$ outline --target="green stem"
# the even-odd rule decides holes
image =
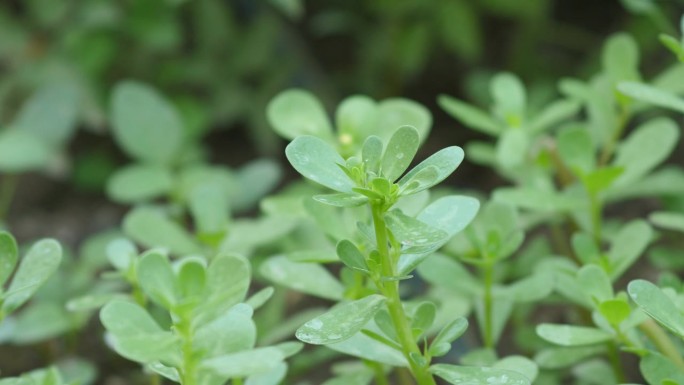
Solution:
[[[602,205],[595,193],[589,193],[590,201],[590,210],[592,226],[594,241],[599,246],[601,245],[602,229]]]
[[[385,372],[382,364],[372,361],[367,361],[367,364],[374,370],[375,385],[389,385],[389,382],[385,374]]]
[[[17,175],[11,174],[6,174],[2,179],[2,183],[0,183],[0,220],[4,219],[8,213],[16,188],[18,180]]]
[[[482,267],[484,286],[484,329],[483,334],[484,346],[487,348],[494,349],[493,326],[493,296],[492,292],[493,284],[493,266],[491,263],[487,263]]]
[[[232,380],[232,385],[243,385],[244,382],[243,381],[241,378],[236,378]]]
[[[182,342],[181,350],[182,352],[182,370],[180,371],[181,383],[183,385],[197,385],[196,362],[194,355],[192,343],[193,338],[192,337],[191,322],[181,313],[179,322],[175,326],[181,338]]]
[[[639,325],[639,327],[661,353],[668,358],[682,370],[684,371],[684,360],[680,354],[678,349],[664,330],[652,320],[650,319]]]
[[[418,365],[410,356],[412,353],[420,355],[420,350],[414,338],[412,330],[403,308],[399,294],[398,287],[398,281],[382,281],[381,279],[376,283],[381,290],[383,295],[387,298],[386,304],[405,357],[409,363],[411,372],[419,385],[436,385],[435,381],[429,371],[427,366]],[[387,231],[385,222],[383,216],[384,211],[380,205],[371,205],[372,212],[378,250],[381,257],[381,272],[383,277],[391,277],[395,276],[395,262],[389,252]]]
[[[615,343],[608,343],[608,357],[610,361],[617,383],[624,383],[626,380],[623,368],[620,359],[618,350]]]
[[[162,381],[161,380],[161,376],[156,373],[152,373],[150,376],[150,385],[161,385]]]

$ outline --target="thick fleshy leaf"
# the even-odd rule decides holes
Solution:
[[[639,53],[637,44],[631,36],[625,33],[619,33],[610,37],[607,41],[602,52],[602,63],[604,69],[610,77],[612,81],[629,80],[639,80],[640,76],[638,67],[639,63]]]
[[[75,322],[73,315],[68,313],[62,304],[57,302],[43,301],[33,303],[16,316],[16,326],[12,331],[11,342],[20,345],[27,345],[45,341],[59,336],[79,326],[79,322]]]
[[[432,227],[417,219],[407,216],[398,210],[392,210],[385,215],[385,220],[388,228],[394,236],[402,245],[402,252],[407,253],[425,253],[434,251],[446,242],[449,234],[438,228]]]
[[[0,288],[2,288],[7,280],[13,273],[17,263],[18,257],[18,250],[16,242],[13,236],[9,233],[4,231],[0,231]]]
[[[432,123],[432,118],[429,110],[420,104],[411,100],[400,98],[392,98],[381,101],[378,105],[377,116],[377,134],[385,143],[394,134],[399,127],[404,126],[410,126],[416,129],[419,139],[420,144],[426,139]]]
[[[375,136],[369,136],[365,141],[362,148],[362,162],[364,163],[366,172],[370,172],[378,176],[382,159],[383,149],[383,142],[379,137]]]
[[[559,132],[558,139],[558,151],[560,156],[564,163],[574,171],[578,171],[582,173],[587,173],[595,168],[595,152],[591,137],[586,127],[580,126],[572,126]]]
[[[542,131],[552,127],[576,115],[580,110],[581,104],[574,100],[558,100],[546,106],[529,124],[529,130],[534,133]]]
[[[284,362],[279,364],[269,371],[249,376],[245,381],[245,385],[277,385],[281,384],[287,373],[287,366]]]
[[[156,303],[167,309],[172,309],[179,299],[179,290],[175,274],[167,257],[159,252],[153,250],[144,254],[137,265],[137,281],[147,296],[151,298]]]
[[[628,291],[631,297],[642,310],[668,329],[677,334],[684,339],[684,316],[681,311],[677,311],[677,307],[669,297],[658,287],[652,283],[644,280],[636,280],[629,283],[628,287]]]
[[[477,294],[481,292],[482,288],[480,283],[460,262],[441,253],[435,253],[418,266],[418,271],[422,278],[431,284],[449,289],[458,292],[469,294]]]
[[[363,271],[367,271],[368,267],[366,263],[364,255],[361,252],[351,241],[347,240],[343,240],[337,243],[336,250],[337,254],[340,260],[347,266],[351,268]]]
[[[553,277],[546,272],[540,273],[538,272],[519,280],[512,284],[502,289],[502,291],[517,303],[535,302],[545,298],[553,292]]]
[[[593,346],[563,347],[545,349],[541,351],[534,357],[534,361],[542,368],[547,369],[559,369],[569,367],[590,357],[603,353],[605,350],[605,346],[601,345],[595,345]]]
[[[298,89],[291,89],[283,92],[276,96],[269,104],[267,108],[267,118],[277,133],[287,139],[294,139],[299,136],[304,135],[312,135],[321,138],[328,139],[332,138],[332,128],[328,117],[323,107],[316,97],[307,91]]]
[[[496,113],[507,123],[509,127],[520,127],[525,117],[526,101],[526,95],[524,86],[518,77],[510,73],[500,73],[493,77],[490,84],[490,91],[494,101],[494,108]]]
[[[527,156],[529,145],[529,138],[527,133],[520,129],[510,129],[503,132],[499,140],[496,145],[496,158],[499,166],[508,169],[520,166],[523,164]]]
[[[2,313],[9,314],[27,301],[53,274],[57,270],[62,258],[62,250],[60,245],[57,241],[50,239],[45,239],[35,243],[21,260],[17,269],[7,290],[4,295],[4,301],[2,304]]]
[[[260,266],[260,273],[273,282],[295,290],[323,298],[334,300],[341,300],[343,295],[344,289],[341,283],[319,264],[294,262],[289,259],[285,256],[277,256],[268,259]]]
[[[516,207],[539,211],[560,211],[565,212],[583,209],[586,205],[586,200],[552,191],[543,191],[538,189],[522,187],[511,187],[509,188],[500,188],[495,190],[493,194],[493,200],[498,201],[505,202]]]
[[[595,328],[569,325],[549,324],[539,324],[536,329],[538,335],[545,340],[558,345],[565,346],[577,346],[590,345],[602,343],[613,339],[612,335],[602,330]]]
[[[678,142],[679,134],[679,128],[673,121],[667,118],[658,118],[649,121],[637,127],[633,133],[618,147],[613,165],[623,167],[624,171],[613,184],[617,187],[632,183],[643,177],[669,157]]]
[[[284,356],[280,350],[274,347],[264,347],[251,350],[248,350],[220,356],[202,361],[201,367],[229,379],[236,378],[241,378],[261,373],[266,373],[274,369],[283,362]]]
[[[190,192],[188,204],[195,223],[195,228],[200,238],[211,244],[216,244],[222,240],[227,230],[230,215],[229,198],[221,186],[213,183],[206,183],[196,187]]]
[[[338,193],[332,194],[316,195],[312,198],[317,201],[329,205],[339,207],[357,207],[363,205],[368,202],[368,198],[365,196],[355,192],[349,193]]]
[[[100,312],[100,318],[107,331],[111,333],[114,338],[114,346],[118,353],[130,359],[142,362],[151,362],[173,356],[178,340],[171,332],[164,331],[149,314],[146,310],[134,303],[120,300],[114,300],[106,305]]]
[[[407,367],[408,363],[401,352],[389,346],[370,337],[362,332],[358,332],[349,338],[343,341],[326,345],[327,348],[352,356],[396,367]],[[364,330],[368,329],[377,330],[372,322],[364,326]]]
[[[345,134],[349,136],[349,139],[358,141],[363,140],[374,130],[377,118],[377,106],[376,102],[367,96],[359,95],[355,95],[344,99],[337,108],[335,116],[336,126],[340,137],[340,141],[343,145],[352,143],[345,143],[344,138]]]
[[[641,101],[665,108],[672,109],[681,113],[684,113],[684,99],[683,99],[675,94],[646,84],[635,82],[622,82],[618,84],[618,90],[624,94]]]
[[[198,308],[197,312],[202,315],[202,321],[209,321],[223,314],[229,309],[239,302],[243,302],[249,288],[251,273],[249,262],[242,257],[228,254],[220,254],[211,260],[207,268],[205,296],[205,302]]]
[[[252,208],[266,195],[272,191],[278,184],[282,177],[282,172],[280,164],[270,159],[258,159],[247,163],[235,172],[236,184],[240,188],[234,188],[229,197],[230,207],[234,210],[240,211]]]
[[[343,341],[349,338],[360,330],[384,305],[385,297],[378,295],[371,295],[358,300],[340,304],[324,314],[313,319],[307,322],[297,330],[296,337],[302,341],[310,344],[321,345],[325,345]]]
[[[504,358],[496,362],[492,368],[512,371],[523,375],[532,383],[536,378],[539,372],[537,365],[535,362],[523,356],[513,355]]]
[[[578,283],[590,303],[597,305],[602,302],[610,299],[614,297],[612,284],[604,269],[597,265],[593,264],[588,264],[579,269],[577,273],[577,277]]]
[[[321,139],[313,136],[301,136],[294,139],[286,148],[286,154],[287,158],[291,164],[300,174],[309,179],[331,189],[342,192],[350,192],[354,186],[353,182],[339,166],[345,164],[344,159],[337,153],[333,147]]]
[[[47,144],[43,142],[34,133],[13,129],[6,129],[0,132],[0,171],[11,173],[19,173],[34,170],[43,169],[49,162],[53,152]]]
[[[608,259],[611,265],[610,276],[614,280],[621,276],[642,254],[653,238],[653,232],[648,223],[642,220],[634,220],[623,226],[611,241],[611,247],[608,253]]]
[[[488,113],[473,106],[446,95],[440,95],[438,98],[438,103],[442,109],[471,128],[493,136],[498,136],[501,132],[503,128],[496,120],[491,117]]]
[[[113,131],[116,140],[126,153],[135,159],[151,163],[169,164],[174,162],[183,144],[184,134],[183,122],[174,107],[154,89],[144,84],[131,81],[126,81],[117,84],[113,92],[111,108]]]
[[[474,218],[479,208],[479,201],[473,198],[464,196],[447,196],[436,200],[426,207],[416,218],[431,227],[441,230],[448,235],[442,242],[445,242],[466,227]],[[402,254],[397,264],[398,274],[401,276],[408,274],[420,264],[430,253],[418,253],[416,254]],[[439,248],[444,244],[440,245],[435,247]]]
[[[11,126],[17,129],[25,130],[34,134],[48,145],[56,147],[64,145],[70,139],[76,127],[80,103],[78,91],[72,86],[65,84],[49,85],[43,87],[28,100],[21,108]]]
[[[148,207],[139,207],[128,213],[124,218],[123,227],[125,233],[132,239],[149,248],[165,248],[175,254],[199,254],[203,251],[186,230],[177,223],[173,221],[157,209]]]
[[[107,183],[106,187],[108,196],[116,202],[125,203],[129,203],[145,201],[153,199],[168,193],[171,189],[173,184],[173,178],[169,168],[160,165],[148,164],[134,164],[118,170],[111,176]]]
[[[410,170],[409,172],[400,179],[398,183],[400,187],[410,191],[411,195],[418,192],[431,187],[441,182],[454,172],[464,158],[464,152],[460,147],[452,146],[443,149],[435,153]],[[428,175],[432,177],[426,179],[425,175],[419,179],[420,174],[429,169],[433,169],[437,171]],[[416,182],[416,187],[410,186]],[[409,195],[406,191],[405,195]]]
[[[435,364],[430,367],[430,371],[439,377],[451,384],[460,385],[489,384],[506,385],[530,385],[531,381],[525,376],[519,373],[508,370],[485,367],[463,366],[459,366],[447,364]]]
[[[652,223],[659,227],[680,232],[684,232],[684,214],[673,212],[656,212],[650,214],[649,219]]]
[[[679,384],[684,383],[684,372],[669,359],[662,355],[654,352],[650,352],[642,358],[639,365],[641,372],[649,385],[660,385]],[[665,382],[667,380],[674,381],[671,383]]]
[[[249,305],[243,304],[237,304],[227,312],[210,322],[197,329],[193,339],[193,346],[197,349],[203,351],[205,357],[213,357],[245,350],[253,348],[256,341],[256,326],[252,320],[252,309]]]
[[[381,167],[382,175],[390,181],[394,181],[400,177],[409,166],[414,158],[420,144],[419,139],[418,131],[414,128],[410,126],[402,126],[394,133],[387,144],[385,151],[382,158]]]
[[[642,178],[638,181],[626,186],[622,186],[618,189],[612,188],[606,191],[606,199],[611,202],[640,197],[678,196],[684,194],[684,171],[677,167],[670,166],[653,172]]]
[[[461,317],[449,323],[442,328],[430,344],[429,352],[432,356],[437,357],[445,355],[451,348],[452,342],[464,334],[468,326],[468,322],[466,318]]]

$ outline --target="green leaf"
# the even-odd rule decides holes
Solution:
[[[447,196],[436,200],[429,205],[415,218],[433,228],[441,230],[448,235],[443,239],[442,244],[435,244],[436,250],[452,237],[465,228],[474,218],[479,208],[479,201],[473,198],[464,196]],[[402,254],[397,264],[397,269],[400,276],[406,275],[418,266],[430,253],[419,253],[417,254]]]
[[[497,115],[506,122],[509,127],[520,127],[525,117],[526,101],[526,95],[524,86],[518,77],[510,73],[500,73],[493,77],[490,84],[490,92],[494,100],[494,109]]]
[[[251,375],[245,380],[245,385],[276,385],[281,384],[285,377],[287,373],[287,364],[283,363],[280,363],[272,369],[266,372],[261,373],[257,374]]]
[[[665,34],[661,34],[657,37],[659,37],[660,42],[674,54],[675,54],[677,58],[680,62],[684,62],[684,48],[679,40],[671,36]]]
[[[546,191],[529,187],[510,187],[508,188],[499,188],[494,191],[492,198],[495,201],[504,202],[516,207],[537,211],[548,212],[560,211],[561,212],[569,212],[584,209],[587,204],[584,200],[558,192],[552,191]]]
[[[638,68],[639,62],[639,53],[637,44],[631,36],[625,33],[621,33],[611,36],[607,41],[602,52],[602,62],[604,70],[607,72],[613,82],[623,80],[639,80],[640,77]]]
[[[180,294],[175,275],[168,258],[157,251],[152,250],[144,253],[137,265],[137,281],[147,296],[151,298],[156,303],[167,309],[172,309],[177,302]]]
[[[430,367],[430,372],[443,379],[451,384],[460,385],[483,384],[512,385],[530,385],[531,381],[523,375],[513,371],[484,367],[460,366],[445,364],[435,364]]]
[[[404,173],[411,163],[419,147],[419,138],[418,131],[414,128],[410,126],[402,126],[394,133],[387,144],[382,160],[381,165],[382,175],[390,181],[395,181]]]
[[[420,104],[410,100],[401,98],[392,98],[381,101],[378,105],[377,134],[385,143],[402,126],[412,126],[417,132],[419,139],[417,144],[421,143],[427,138],[432,122],[432,118],[429,110]]]
[[[72,85],[61,84],[43,86],[21,108],[11,126],[17,129],[28,131],[35,135],[47,144],[53,147],[63,146],[71,137],[76,127],[79,112],[80,98],[77,90]]]
[[[603,268],[597,265],[590,264],[582,267],[577,273],[577,279],[583,293],[587,296],[590,303],[597,305],[602,302],[613,298],[613,288],[610,279]]]
[[[595,194],[611,187],[613,183],[623,172],[625,168],[619,167],[603,167],[588,174],[583,177],[582,180],[587,190],[591,194]]]
[[[644,280],[634,280],[628,284],[628,291],[631,297],[638,306],[645,312],[661,324],[684,339],[684,317],[675,304],[662,290],[652,283]]]
[[[366,172],[374,174],[379,176],[380,167],[382,159],[383,147],[383,142],[379,137],[375,136],[369,136],[365,141],[362,148],[362,162],[364,163]]]
[[[137,250],[134,244],[127,239],[123,238],[119,238],[108,243],[106,250],[107,257],[112,266],[113,266],[118,270],[125,273],[128,272],[138,254]]]
[[[148,201],[169,193],[173,184],[173,178],[170,170],[166,167],[161,165],[147,164],[133,164],[117,170],[109,179],[106,186],[107,194],[112,200],[122,203],[130,203]]]
[[[385,220],[388,228],[394,236],[402,245],[402,253],[410,254],[411,253],[427,253],[435,250],[445,243],[448,239],[448,234],[438,228],[432,227],[417,219],[404,215],[400,210],[393,210],[385,214]]]
[[[482,289],[479,281],[459,262],[452,258],[440,253],[435,253],[418,266],[418,271],[422,279],[434,285],[446,288],[455,292],[460,292],[468,294],[478,294]]]
[[[623,186],[634,182],[648,174],[651,170],[667,159],[674,149],[678,141],[679,135],[679,128],[673,121],[667,118],[659,118],[650,120],[636,128],[634,132],[618,147],[613,165],[623,167],[624,171],[615,182],[615,186]]]
[[[276,256],[268,259],[261,265],[259,271],[263,275],[270,281],[295,290],[323,298],[334,300],[341,300],[343,296],[344,288],[341,283],[324,268],[318,264],[293,262],[285,256]]]
[[[595,345],[593,346],[565,347],[551,348],[542,350],[534,357],[534,361],[543,369],[560,369],[569,367],[590,357],[596,355],[603,353],[605,351],[605,347],[601,345]]]
[[[553,279],[551,275],[545,272],[537,272],[525,278],[521,279],[510,285],[502,290],[502,294],[507,295],[517,303],[524,302],[537,302],[549,296],[553,290]]]
[[[269,122],[276,132],[283,137],[290,140],[302,135],[311,135],[328,140],[332,137],[332,128],[327,115],[323,107],[316,97],[307,91],[298,89],[292,89],[283,92],[276,96],[269,104],[267,108],[267,117]]]
[[[536,379],[539,372],[537,365],[535,362],[523,356],[513,355],[504,358],[496,362],[493,366],[494,369],[498,369],[507,370],[521,374],[527,378],[532,383]]]
[[[587,264],[595,262],[601,257],[601,253],[594,240],[592,236],[587,233],[581,232],[576,232],[572,237],[571,243],[572,243],[573,250],[579,259],[583,264]]]
[[[497,163],[502,167],[506,169],[517,167],[522,165],[525,161],[530,143],[527,133],[521,130],[515,129],[504,130],[496,145],[496,155]]]
[[[183,122],[174,107],[157,92],[153,88],[141,83],[130,81],[125,81],[117,84],[113,91],[111,108],[113,131],[116,140],[126,153],[135,159],[151,163],[164,164],[170,164],[174,163],[183,144],[184,134]]]
[[[368,271],[368,267],[366,263],[364,255],[359,250],[351,241],[345,239],[337,243],[336,250],[337,254],[342,262],[347,266],[353,269],[364,271]]]
[[[375,314],[378,311],[384,306],[385,297],[378,295],[370,295],[359,300],[342,303],[324,314],[309,321],[299,328],[296,333],[296,337],[302,341],[310,344],[321,345],[325,345],[343,341],[361,330],[365,324],[369,322]]]
[[[355,192],[349,193],[341,193],[318,195],[312,197],[317,201],[331,206],[340,207],[357,207],[365,204],[368,202],[368,198],[365,196]]]
[[[101,322],[114,338],[114,348],[118,353],[127,358],[141,362],[151,362],[163,359],[173,358],[176,351],[178,340],[171,332],[165,331],[158,325],[145,309],[138,305],[127,301],[115,300],[106,305],[100,312]]]
[[[247,210],[253,208],[262,198],[273,190],[278,184],[282,177],[282,171],[279,163],[269,159],[257,159],[250,162],[238,169],[235,175],[236,179],[235,185],[240,187],[232,189],[232,192],[229,196],[230,207],[237,211]]]
[[[45,301],[36,301],[16,316],[16,326],[12,331],[11,341],[13,344],[24,345],[33,344],[55,338],[79,326],[79,323],[74,321],[71,314],[69,314],[61,303]]]
[[[613,339],[612,335],[602,330],[594,328],[578,326],[542,323],[536,327],[536,333],[545,340],[558,345],[565,346],[579,346],[599,344]]]
[[[377,362],[388,365],[398,367],[407,367],[408,363],[401,352],[385,344],[374,339],[362,332],[360,332],[343,341],[326,345],[327,348],[366,360]],[[369,327],[366,324],[365,328]]]
[[[249,288],[251,275],[250,266],[249,262],[243,258],[235,255],[223,254],[219,254],[211,260],[207,268],[206,280],[205,299],[202,305],[198,307],[197,313],[202,314],[201,321],[209,321],[223,314],[229,309],[239,302],[243,302]]]
[[[671,109],[684,114],[684,99],[673,93],[656,88],[656,87],[641,83],[633,82],[620,82],[617,87],[620,92],[633,98],[660,107]]]
[[[158,210],[150,207],[140,207],[134,209],[125,216],[123,223],[123,229],[126,235],[143,245],[149,248],[153,248],[158,247],[168,249],[173,253],[182,255],[193,254],[200,254],[202,251],[185,229]]]
[[[0,171],[11,173],[20,173],[28,171],[41,169],[47,166],[52,156],[52,151],[47,144],[41,141],[35,134],[21,130],[11,129],[6,129],[0,132]]]
[[[631,309],[629,305],[625,300],[621,299],[612,299],[604,301],[600,304],[599,309],[600,312],[606,319],[610,324],[617,327],[623,321],[629,317],[631,313]]]
[[[578,114],[582,105],[575,100],[565,99],[567,100],[558,100],[546,106],[529,124],[529,130],[533,133],[541,132],[550,128]]]
[[[214,183],[206,183],[197,186],[190,192],[188,205],[193,217],[195,224],[195,229],[201,239],[203,239],[211,245],[217,245],[223,238],[228,228],[228,224],[230,215],[229,198],[221,186]]]
[[[252,320],[252,308],[245,304],[237,304],[225,313],[212,321],[198,328],[193,338],[193,347],[203,352],[204,357],[215,357],[221,355],[247,350],[253,348],[256,342],[256,326]]]
[[[444,326],[430,344],[429,353],[431,356],[438,357],[445,355],[451,348],[452,342],[464,334],[468,326],[468,322],[466,318],[460,317]]]
[[[344,159],[326,142],[316,137],[310,136],[301,136],[294,139],[286,148],[286,154],[287,158],[291,164],[300,174],[309,179],[331,189],[342,192],[351,192],[354,184],[340,167],[345,164]]]
[[[13,236],[9,233],[5,231],[0,231],[0,293],[2,288],[7,280],[12,274],[16,266],[18,258],[18,250],[16,242]]]
[[[414,329],[418,329],[422,331],[427,331],[431,327],[435,320],[437,309],[434,303],[425,301],[420,303],[414,312],[411,321],[411,327]]]
[[[665,167],[661,170],[657,170],[634,183],[626,186],[622,186],[618,189],[614,188],[606,191],[606,199],[611,202],[640,197],[648,197],[675,196],[684,194],[684,173],[680,168],[672,167]]]
[[[27,301],[56,271],[62,259],[62,250],[60,245],[57,241],[50,239],[44,239],[35,243],[21,260],[17,269],[7,290],[4,294],[2,306],[2,313],[7,314],[12,312]]]
[[[355,142],[359,143],[367,137],[375,128],[377,117],[377,106],[376,102],[367,96],[359,95],[355,95],[346,98],[340,103],[336,111],[335,119],[340,141],[343,145],[351,144]],[[345,134],[349,136],[350,143],[345,143]]]
[[[398,183],[399,187],[405,189],[404,195],[414,194],[429,188],[441,182],[454,172],[464,158],[464,152],[460,147],[452,146],[443,149],[435,153],[420,163],[403,176]],[[432,172],[425,174],[425,170],[436,170],[436,172]],[[413,188],[412,184],[417,184]]]
[[[608,261],[610,262],[611,268],[609,273],[612,279],[614,280],[621,276],[643,253],[650,243],[653,237],[653,232],[648,223],[642,220],[635,220],[624,225],[611,241],[611,246],[608,255]]]
[[[649,215],[649,220],[654,224],[659,227],[670,230],[676,230],[674,231],[684,232],[684,214],[677,213],[673,212],[664,212],[654,212]]]
[[[440,95],[438,98],[438,103],[442,109],[443,109],[453,117],[459,120],[471,128],[492,136],[497,136],[501,133],[503,129],[499,123],[486,112],[479,109],[468,104],[446,95]]]
[[[676,384],[684,383],[684,372],[669,359],[662,355],[654,352],[650,352],[642,358],[639,365],[641,372],[649,385],[670,385],[665,381],[669,380],[672,381]]]
[[[251,350],[243,351],[220,356],[202,361],[200,366],[228,379],[246,377],[256,374],[269,372],[282,363],[284,356],[280,350],[274,347],[264,347]]]
[[[558,151],[561,158],[565,164],[571,168],[575,172],[579,171],[579,175],[586,174],[595,168],[595,151],[592,139],[585,127],[581,126],[571,126],[560,131],[557,138],[558,144]]]

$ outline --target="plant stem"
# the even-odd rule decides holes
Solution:
[[[373,370],[375,374],[374,376],[375,380],[375,385],[389,385],[389,383],[384,371],[383,366],[383,365],[377,362],[371,361],[367,361],[367,363]]]
[[[667,357],[682,370],[684,370],[684,360],[680,354],[678,348],[674,345],[672,341],[662,328],[657,324],[653,320],[649,319],[640,324],[639,327],[646,336],[652,341],[655,346],[663,355]]]
[[[6,174],[2,179],[2,183],[0,183],[0,220],[4,219],[8,213],[16,188],[18,179],[17,175],[11,174]]]
[[[427,366],[418,365],[411,357],[411,353],[416,354],[421,354],[420,350],[414,338],[412,330],[403,308],[399,294],[398,287],[398,281],[394,281],[390,280],[386,281],[379,280],[376,284],[381,290],[383,295],[387,298],[386,304],[405,357],[409,363],[411,372],[419,385],[436,385],[435,381],[429,371]],[[383,216],[384,211],[380,205],[371,205],[372,212],[378,250],[381,257],[381,272],[383,277],[394,277],[395,263],[389,252],[387,231],[385,222]]]
[[[182,351],[182,369],[180,372],[181,381],[182,385],[197,385],[196,366],[192,343],[192,339],[191,323],[184,314],[179,314],[179,322],[175,324],[176,329],[181,337],[182,343],[181,349]]]
[[[595,193],[589,192],[590,200],[590,211],[592,226],[594,240],[597,245],[601,246],[602,229],[601,231],[602,223],[602,205]]]
[[[494,349],[493,328],[493,297],[492,293],[493,283],[493,264],[488,262],[482,268],[484,284],[484,329],[483,333],[484,347]]]
[[[618,350],[615,343],[608,343],[608,357],[610,361],[617,383],[624,383],[626,380],[623,369],[620,359]]]
[[[232,381],[232,385],[243,385],[243,380],[240,378],[234,378]]]

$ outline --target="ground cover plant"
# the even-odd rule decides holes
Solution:
[[[684,176],[681,133],[684,99],[684,20],[671,15],[673,4],[623,0],[627,24],[603,37],[579,72],[565,65],[537,71],[530,60],[535,33],[555,30],[542,16],[561,4],[540,0],[515,8],[501,1],[376,2],[352,12],[344,3],[305,7],[298,1],[222,4],[217,1],[73,2],[72,8],[36,0],[0,10],[0,21],[19,14],[29,23],[0,23],[0,63],[15,73],[0,84],[0,385],[54,385],[127,384],[238,385],[637,384],[660,385],[684,384],[684,242]],[[438,68],[428,59],[445,51],[473,67],[488,62],[486,17],[502,17],[520,27],[510,34],[519,47],[496,55],[508,65],[469,70],[459,90],[449,81],[423,87],[417,98],[406,97],[418,73]],[[366,36],[355,72],[319,73],[303,46],[307,40],[282,27],[301,19],[309,23],[311,35],[342,41]],[[22,218],[37,215],[24,204],[40,186],[44,174],[56,183],[82,207],[82,232],[71,236],[41,216],[28,227]],[[228,149],[213,128],[236,121],[244,122],[253,146],[270,157],[249,155],[232,162],[248,141],[238,140]],[[594,38],[559,23],[559,47],[570,49]],[[230,47],[238,58],[222,73],[220,63],[232,55],[216,47]],[[297,49],[280,62],[268,59],[271,51]],[[94,159],[92,146],[108,149],[103,157]],[[193,39],[181,32],[204,25]],[[124,58],[127,50],[141,54],[136,60]],[[102,207],[114,213],[99,220]],[[131,21],[117,30],[116,20]]]

